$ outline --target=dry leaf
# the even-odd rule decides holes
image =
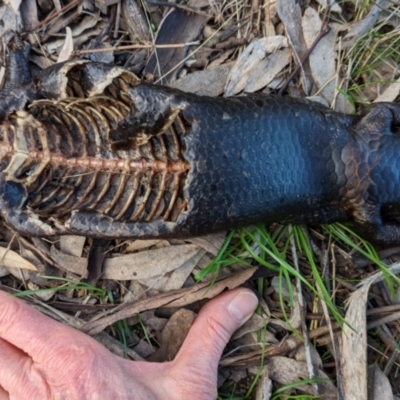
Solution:
[[[280,0],[276,1],[278,14],[285,27],[286,34],[290,44],[294,52],[294,56],[298,65],[301,65],[301,61],[307,53],[308,49],[304,40],[301,26],[298,22],[302,20],[301,8],[298,2],[294,1]],[[302,69],[302,80],[305,93],[309,94],[311,86],[308,75],[309,74],[307,64]]]
[[[25,269],[33,271],[37,271],[37,268],[31,263],[12,250],[0,246],[0,266],[3,267],[10,268]]]
[[[134,347],[134,351],[138,353],[142,358],[146,358],[148,357],[156,351],[156,350],[151,344],[150,345],[146,339],[142,339],[139,343],[139,344]]]
[[[277,50],[288,46],[287,39],[283,36],[279,36],[266,37],[255,39],[248,45],[239,57],[230,72],[228,78],[225,90],[225,96],[232,96],[244,90],[248,82],[250,74],[260,61],[265,61],[267,55],[272,53]]]
[[[344,398],[349,399],[365,399],[368,397],[367,362],[367,336],[366,313],[366,306],[368,299],[368,295],[371,285],[385,279],[381,271],[367,278],[359,285],[359,289],[351,294],[347,311],[345,316],[347,323],[343,329],[341,348],[341,373],[342,377]],[[395,274],[400,271],[400,263],[396,263],[389,268],[390,272]],[[353,376],[357,376],[356,381]]]
[[[72,36],[75,37],[79,36],[85,31],[91,28],[94,28],[101,19],[99,15],[86,15],[79,23],[75,25],[71,28]]]
[[[382,0],[376,0],[374,5],[371,9],[367,16],[363,19],[353,24],[348,30],[348,33],[344,37],[341,44],[341,50],[347,49],[354,45],[357,41],[373,27],[377,20],[381,9],[381,4]]]
[[[179,8],[172,8],[164,17],[159,26],[157,31],[156,40],[157,45],[190,43],[197,40],[204,26],[211,16],[194,13],[189,13]],[[144,73],[146,75],[162,77],[161,83],[166,84],[175,80],[184,63],[190,49],[190,46],[180,46],[178,47],[156,48],[147,63]],[[179,25],[179,29],[175,28]]]
[[[59,63],[61,63],[65,61],[68,61],[70,57],[73,52],[74,48],[71,29],[68,27],[66,27],[66,34],[64,43],[62,48],[59,53],[59,55],[57,61]]]
[[[268,400],[271,398],[273,386],[272,380],[269,377],[268,371],[265,367],[261,374],[257,383],[257,386],[255,394],[255,400]]]
[[[50,251],[51,251],[51,256],[56,263],[64,270],[68,272],[79,276],[82,278],[86,278],[88,273],[87,269],[88,259],[86,258],[73,256],[65,253],[59,250],[52,244]]]
[[[3,4],[9,5],[14,12],[17,13],[19,12],[19,8],[21,3],[21,0],[4,0]]]
[[[153,240],[134,240],[130,242],[127,246],[125,250],[126,253],[131,253],[135,251],[140,250],[151,247],[160,243],[164,243],[169,246],[169,242],[164,240],[159,239],[155,239]]]
[[[226,232],[220,232],[187,239],[188,242],[195,244],[202,248],[214,256],[216,256],[220,250],[226,238]]]
[[[11,32],[19,31],[22,23],[21,18],[19,13],[14,11],[11,6],[5,5],[0,6],[0,38],[3,38],[6,33]]]
[[[160,348],[148,358],[149,361],[160,362],[170,361],[174,359],[185,339],[192,325],[195,318],[195,313],[191,311],[181,308],[171,316],[161,333],[160,337],[157,339],[160,344]]]
[[[20,8],[20,13],[23,23],[25,32],[31,32],[34,28],[38,26],[39,23],[37,5],[37,1],[35,1],[25,0],[22,4]]]
[[[292,55],[292,51],[288,48],[283,48],[285,49],[278,50],[266,57],[266,59],[259,62],[254,68],[251,72],[244,92],[248,92],[252,93],[261,89],[265,87],[274,80],[277,75],[289,64]]]
[[[176,88],[184,91],[201,95],[216,97],[222,94],[224,90],[228,75],[234,63],[230,62],[216,67],[191,73],[182,78],[171,83],[170,87]]]
[[[166,291],[173,290],[181,288],[186,281],[189,276],[197,265],[202,256],[205,254],[205,250],[198,248],[197,253],[185,261],[182,265],[176,264],[176,268],[169,274],[165,274],[145,280],[141,280],[140,283],[150,288],[166,292]]]
[[[399,96],[400,92],[400,76],[396,81],[392,83],[389,87],[385,89],[383,93],[378,96],[374,101],[375,102],[392,102]]]
[[[316,0],[322,7],[326,8],[329,2],[330,10],[332,12],[336,12],[341,13],[342,11],[341,7],[340,6],[336,1],[332,0]]]
[[[200,300],[212,298],[227,289],[231,289],[239,286],[249,279],[256,272],[257,268],[250,268],[243,271],[224,278],[218,279],[211,285],[208,283],[202,283],[186,288],[161,294],[150,298],[139,300],[133,303],[124,305],[119,311],[111,310],[107,311],[102,314],[95,317],[85,325],[83,329],[86,333],[93,335],[103,330],[108,326],[122,319],[128,318],[146,310],[150,310],[164,306],[173,307],[182,307]]]
[[[336,59],[337,55],[335,51],[336,35],[335,29],[331,29],[318,43],[310,55],[309,60],[312,76],[322,96],[327,100],[329,104],[332,104],[335,96],[336,74]],[[303,34],[307,47],[310,48],[313,44],[322,27],[322,22],[317,11],[310,7],[308,7],[305,12],[302,21]]]
[[[257,314],[253,314],[251,318],[242,326],[235,332],[231,339],[232,340],[238,339],[248,333],[254,332],[264,328],[269,321],[265,318]],[[274,336],[267,331],[266,334],[267,338],[263,337],[264,343],[276,343],[277,341]]]
[[[310,378],[308,368],[306,362],[297,361],[291,358],[279,356],[266,358],[265,363],[268,370],[269,376],[272,380],[284,385],[290,385],[291,383]],[[326,394],[335,395],[336,392],[336,388],[327,375],[322,370],[316,370],[316,377],[326,380],[318,383],[320,394]],[[308,385],[300,385],[296,387],[299,391],[311,394],[316,394],[312,385],[306,384]],[[347,399],[367,399],[362,397],[344,397]],[[325,400],[328,397],[322,396]],[[354,381],[354,374],[353,379]]]
[[[377,364],[373,364],[369,369],[369,372],[373,374],[373,378],[368,380],[373,383],[373,397],[371,397],[371,400],[394,400],[393,391],[390,383],[388,378],[381,370]]]
[[[46,291],[36,293],[35,295],[43,301],[48,301],[53,297],[56,292],[55,290],[44,290]],[[38,291],[42,289],[40,286],[32,282],[28,282],[27,286],[29,290],[36,291]]]
[[[73,235],[68,235],[64,236],[60,236],[60,249],[62,252],[73,256],[80,257],[82,256],[83,248],[86,241],[86,237]]]
[[[104,263],[103,275],[101,276],[105,279],[126,280],[136,279],[141,280],[163,275],[177,268],[195,255],[199,251],[199,247],[195,245],[179,245],[145,251],[106,259]]]

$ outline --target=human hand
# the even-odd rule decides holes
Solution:
[[[220,295],[207,303],[197,317],[174,361],[162,363],[136,362],[123,359],[113,354],[92,338],[78,331],[57,322],[40,313],[21,301],[0,291],[0,400],[9,399],[28,400],[65,399],[128,399],[153,400],[160,399],[193,399],[202,400],[215,399],[217,395],[217,366],[223,350],[232,335],[253,312],[258,303],[255,295],[249,289],[239,288]]]

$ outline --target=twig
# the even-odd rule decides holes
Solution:
[[[71,8],[78,4],[82,0],[73,0],[73,1],[65,6],[61,9],[57,11],[41,22],[30,31],[33,32],[34,32],[40,28],[44,25],[52,20],[61,14],[67,11]]]
[[[128,45],[95,49],[77,50],[76,53],[78,55],[86,54],[99,53],[109,51],[116,51],[136,49],[157,48],[178,48],[195,45],[199,45],[201,43],[198,41],[192,42],[177,44],[164,44],[160,45],[146,44],[141,45],[137,44],[133,45]]]

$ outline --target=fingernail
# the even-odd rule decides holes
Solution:
[[[258,304],[258,300],[255,294],[251,292],[247,291],[242,291],[237,294],[230,302],[228,308],[231,315],[235,320],[241,324],[245,323],[251,316],[256,308]]]

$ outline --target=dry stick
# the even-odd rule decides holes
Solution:
[[[78,4],[82,0],[75,0],[65,6],[61,9],[57,11],[41,22],[35,27],[30,31],[33,32],[34,32],[40,28],[44,25],[49,22],[55,18],[59,15],[67,11],[71,8]]]
[[[278,344],[267,346],[263,349],[258,350],[247,353],[229,357],[222,359],[219,365],[220,367],[231,366],[239,366],[244,365],[249,366],[250,364],[259,365],[262,353],[266,358],[285,354],[297,348],[304,343],[302,338],[297,335],[291,335],[290,337]],[[323,326],[309,332],[309,339],[317,339],[324,336],[329,333],[329,327]],[[338,323],[332,323],[332,329],[335,333],[340,331],[340,327]]]
[[[198,41],[194,42],[175,44],[166,44],[158,45],[148,44],[138,45],[140,44],[132,45],[128,45],[95,49],[77,50],[76,53],[78,55],[84,54],[99,53],[109,51],[116,51],[136,49],[159,48],[178,48],[195,45],[199,45],[201,43]]]
[[[328,11],[330,7],[327,7],[325,12],[321,29],[317,37],[314,41],[312,45],[307,52],[300,61],[300,63],[292,72],[289,76],[285,83],[278,92],[278,96],[282,96],[284,91],[286,90],[289,84],[299,72],[305,63],[308,59],[312,52],[323,37],[329,32],[331,28],[329,26],[327,18]]]

